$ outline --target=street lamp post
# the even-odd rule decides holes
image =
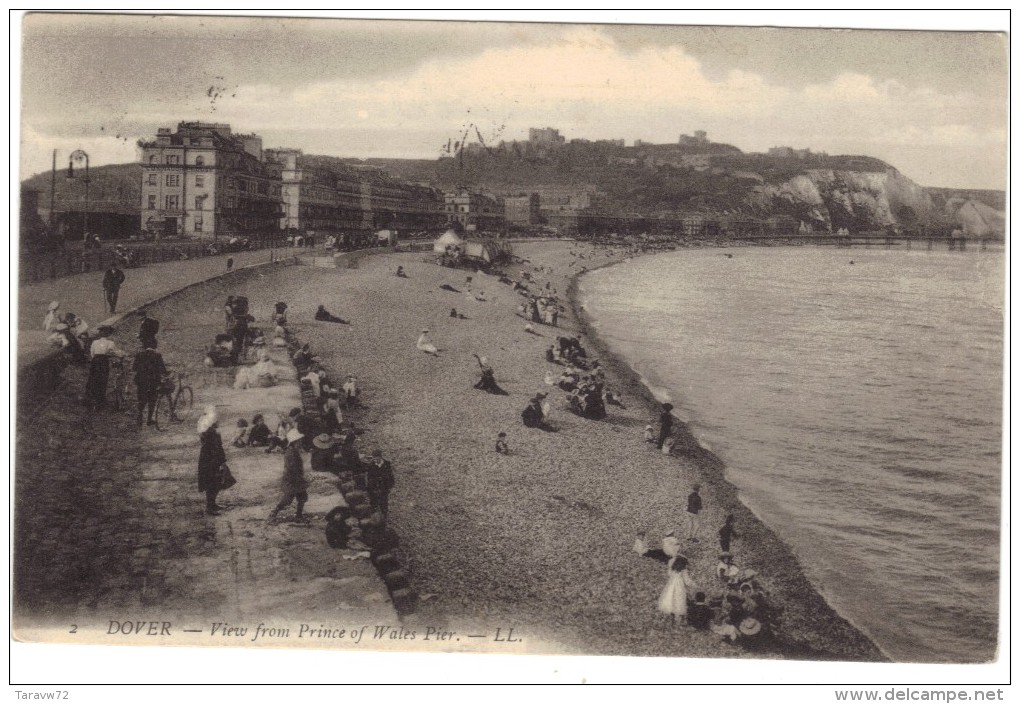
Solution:
[[[89,186],[90,182],[89,171],[89,156],[85,151],[80,149],[71,153],[69,158],[68,175],[69,180],[74,178],[74,163],[84,161],[85,169],[85,174],[84,179],[85,187],[83,241],[87,244],[89,236]]]

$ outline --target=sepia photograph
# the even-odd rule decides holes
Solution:
[[[584,667],[583,681],[723,684],[744,681],[1008,683],[1009,637],[1008,314],[1009,36],[998,12],[983,32],[949,20],[929,29],[917,13],[897,13],[903,28],[832,23],[801,27],[729,13],[717,24],[675,14],[521,13],[520,17],[448,16],[79,13],[31,11],[13,17],[12,150],[12,411],[11,642],[27,661],[55,648],[72,660],[179,657],[265,664],[224,672],[221,682],[293,681],[283,662],[363,662],[385,673],[408,656],[436,656],[414,670],[422,682],[443,668],[446,682],[557,681],[541,669]],[[316,674],[325,681],[384,681],[373,669]],[[939,699],[903,692],[875,687],[878,699]],[[194,674],[179,667],[153,681],[188,683]]]

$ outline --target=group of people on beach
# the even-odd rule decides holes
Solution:
[[[726,641],[749,647],[761,647],[773,634],[782,612],[762,583],[756,570],[739,567],[734,561],[731,541],[738,536],[731,513],[718,531],[720,554],[714,571],[715,581],[714,595],[709,596],[689,573],[690,560],[684,553],[684,543],[677,530],[670,530],[662,539],[660,548],[649,548],[645,532],[638,532],[633,548],[637,555],[667,564],[667,578],[657,602],[657,609],[669,619],[670,625],[682,624],[697,630],[711,631]],[[694,528],[687,535],[687,543],[698,540]]]
[[[228,465],[228,447],[233,461],[243,462],[247,452],[283,453],[278,497],[267,517],[273,523],[294,504],[293,522],[304,522],[309,483],[306,470],[327,473],[367,494],[372,514],[357,519],[348,508],[331,515],[327,521],[339,545],[357,539],[367,546],[386,529],[390,495],[396,485],[394,469],[379,446],[364,453],[359,444],[365,432],[353,422],[362,404],[357,376],[333,377],[307,344],[300,344],[288,323],[288,304],[277,301],[268,317],[271,336],[258,327],[247,297],[231,295],[223,305],[224,329],[204,351],[207,366],[236,369],[235,388],[262,388],[279,383],[281,362],[295,367],[303,404],[286,411],[273,410],[233,419],[231,433],[225,442],[219,431],[220,416],[214,406],[208,407],[198,421],[199,448],[197,486],[205,496],[205,512],[212,517],[224,511],[218,498],[237,481]],[[656,605],[669,621],[712,632],[729,641],[750,645],[761,643],[774,630],[781,614],[755,571],[739,567],[733,542],[740,538],[732,514],[718,531],[719,557],[713,585],[699,585],[690,572],[696,570],[704,503],[697,483],[687,497],[685,530],[673,529],[662,538],[661,547],[650,548],[643,532],[635,539],[634,552],[666,564],[666,581]],[[524,428],[556,433],[549,390],[563,392],[564,407],[584,419],[598,421],[607,418],[609,406],[624,407],[619,393],[611,389],[599,360],[592,358],[577,335],[558,335],[545,351],[545,387],[532,395],[520,415]],[[95,338],[88,339],[88,324],[72,314],[61,316],[54,301],[43,324],[56,342],[91,364],[86,394],[99,407],[105,397],[110,359],[127,356],[110,338],[113,329],[100,327]],[[139,339],[141,346],[134,363],[141,421],[147,403],[149,423],[158,393],[165,388],[167,369],[157,348],[158,323],[143,313]],[[517,277],[494,271],[499,280],[523,298],[517,312],[526,320],[526,331],[535,333],[535,325],[558,327],[561,308],[550,282],[541,285],[536,275],[523,270]],[[657,424],[645,427],[645,439],[667,454],[675,447],[673,405],[664,403]],[[473,389],[494,395],[508,396],[487,356],[475,353],[478,377]],[[415,344],[417,351],[436,357],[441,352],[424,328]],[[351,324],[319,305],[313,317],[315,323]],[[493,448],[498,455],[511,455],[506,431],[498,432]],[[463,285],[471,299],[484,301],[486,297],[473,289],[470,275]],[[446,283],[442,289],[460,294],[464,292]],[[396,276],[408,278],[401,267]],[[552,269],[533,267],[551,275]],[[464,318],[453,309],[450,317]]]
[[[274,347],[286,350],[286,362],[295,368],[301,391],[302,406],[275,414],[273,429],[267,422],[265,413],[257,413],[250,419],[238,417],[229,445],[237,450],[258,449],[266,453],[282,452],[283,469],[279,482],[279,498],[269,514],[269,520],[276,523],[282,511],[295,504],[293,519],[297,523],[308,522],[304,510],[308,497],[309,482],[305,471],[307,457],[311,471],[331,473],[341,482],[351,482],[368,496],[371,514],[359,519],[347,505],[330,512],[327,528],[330,544],[336,547],[348,546],[348,542],[370,548],[385,534],[390,494],[396,483],[392,466],[379,447],[366,454],[359,452],[357,442],[363,431],[356,427],[348,413],[362,406],[357,377],[348,373],[341,383],[335,383],[308,344],[300,344],[288,328],[286,302],[277,302],[271,320],[275,328]],[[219,494],[237,481],[228,465],[215,406],[209,406],[197,423],[200,445],[198,464],[198,489],[205,494],[207,515],[219,515],[224,509],[217,502]],[[232,296],[225,307],[228,325],[236,326],[237,319],[253,322],[245,298]],[[241,351],[249,341],[258,349],[252,369],[276,364],[269,350],[246,338]],[[320,322],[337,322],[328,312],[320,305],[314,319]],[[239,353],[239,379],[247,357]]]

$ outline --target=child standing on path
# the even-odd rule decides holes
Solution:
[[[282,492],[280,501],[270,514],[269,518],[271,522],[275,522],[280,511],[288,506],[296,499],[296,514],[294,520],[298,522],[304,522],[303,508],[308,499],[307,488],[308,484],[304,474],[304,467],[301,449],[303,436],[296,428],[292,428],[287,434],[288,445],[284,455],[284,471],[281,483]]]

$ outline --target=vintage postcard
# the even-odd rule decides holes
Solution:
[[[677,658],[730,664],[687,677],[690,682],[724,681],[728,671],[777,661],[972,665],[983,679],[1009,649],[1001,635],[1008,478],[1003,472],[1003,368],[1007,238],[1008,36],[1000,31],[818,29],[671,23],[643,24],[31,12],[20,17],[21,63],[12,638],[20,644],[308,650],[309,656],[406,653]]]

